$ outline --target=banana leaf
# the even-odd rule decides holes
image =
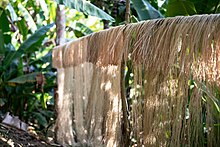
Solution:
[[[159,18],[163,18],[163,15],[157,10],[146,0],[131,0],[135,10],[136,10],[139,18],[139,20],[146,20]]]
[[[32,35],[26,40],[22,43],[18,50],[10,54],[8,54],[3,62],[4,62],[4,69],[8,69],[7,68],[13,60],[17,59],[17,58],[22,56],[22,54],[27,53],[31,50],[31,46],[35,44],[40,40],[42,40],[42,36],[44,36],[50,29],[54,24],[55,23],[51,24],[50,24],[46,26],[44,26],[39,29]]]
[[[83,0],[56,0],[58,4],[62,4],[70,8],[75,9],[80,12],[82,12],[86,14],[87,15],[95,16],[104,20],[115,21],[113,17],[112,17],[108,14],[102,10],[91,3],[87,1]]]
[[[180,15],[187,16],[192,15],[197,13],[196,10],[196,9],[193,2],[188,0],[170,0],[169,2],[168,0],[167,13],[166,11],[166,16],[171,17],[177,16]]]
[[[40,74],[40,72],[35,72],[33,73],[32,73],[20,76],[15,78],[8,81],[8,83],[12,83],[21,84],[35,82],[36,80],[36,76]]]

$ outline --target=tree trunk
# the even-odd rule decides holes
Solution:
[[[129,24],[130,22],[130,0],[126,0],[126,7],[125,20],[125,24]]]
[[[57,87],[55,87],[56,91],[55,98],[55,109],[57,120],[56,118],[55,135],[55,139],[57,143],[66,144],[72,144],[74,143],[68,141],[70,140],[74,140],[74,136],[72,130],[70,130],[67,126],[66,128],[65,122],[66,124],[68,120],[63,120],[62,118],[62,114],[60,114],[62,107],[66,105],[63,100],[64,94],[63,89],[64,91],[64,87],[63,80],[65,77],[63,77],[64,73],[64,70],[62,69],[57,71]],[[66,36],[65,29],[66,25],[65,14],[65,6],[61,5],[57,5],[56,14],[56,34],[57,32],[56,40],[56,46],[61,45],[65,43],[65,34]],[[70,138],[67,140],[63,138],[65,138]],[[58,90],[57,88],[58,86]]]
[[[56,16],[56,34],[57,32],[56,41],[56,45],[60,45],[65,43],[65,34],[66,36],[65,30],[66,24],[65,20],[66,22],[65,15],[65,9],[63,8],[66,8],[62,5],[57,5]]]

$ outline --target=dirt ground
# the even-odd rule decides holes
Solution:
[[[21,130],[9,126],[3,125],[5,124],[0,123],[0,147],[51,147],[61,147],[60,145],[53,143],[47,141],[41,137],[34,135],[31,134]]]

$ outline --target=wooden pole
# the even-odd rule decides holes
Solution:
[[[130,22],[130,0],[126,0],[126,7],[125,20],[125,24],[129,24]]]
[[[65,31],[66,24],[65,11],[65,6],[57,4],[59,5],[57,5],[56,14],[56,34],[57,32],[56,41],[56,45],[60,45],[65,43],[66,32]]]

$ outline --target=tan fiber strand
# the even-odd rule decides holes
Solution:
[[[220,14],[207,15],[183,16],[172,18],[150,20],[142,22],[120,26],[92,34],[58,47],[53,50],[53,65],[58,71],[58,93],[61,98],[57,120],[57,125],[66,123],[58,128],[57,138],[61,144],[97,146],[123,146],[124,121],[122,115],[121,89],[120,82],[121,73],[120,70],[122,61],[129,63],[132,72],[130,78],[127,97],[129,112],[125,112],[129,115],[130,145],[153,147],[164,146],[178,147],[185,146],[216,146],[220,142],[219,138],[220,132],[215,125],[220,123],[219,111],[220,71]]]

